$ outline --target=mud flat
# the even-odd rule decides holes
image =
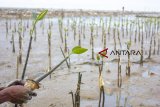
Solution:
[[[137,14],[155,14],[158,16],[159,13],[155,12],[150,12],[146,13],[142,12],[126,12],[124,17],[121,12],[92,11],[74,10],[54,10],[50,9],[47,17],[41,22],[37,24],[30,57],[28,63],[26,77],[24,78],[34,79],[42,75],[48,71],[48,30],[51,30],[52,34],[51,45],[52,67],[59,63],[63,58],[60,48],[60,45],[64,51],[65,49],[65,42],[62,43],[60,34],[59,23],[61,21],[63,22],[62,35],[63,39],[67,41],[67,49],[71,50],[75,46],[80,45],[88,49],[86,53],[78,56],[74,55],[70,57],[70,70],[64,62],[52,75],[52,79],[48,78],[41,82],[41,88],[35,91],[39,95],[23,106],[25,107],[72,107],[72,96],[68,93],[72,90],[75,93],[77,84],[78,74],[80,71],[82,74],[81,95],[81,107],[97,107],[99,100],[99,79],[98,63],[96,59],[97,53],[105,48],[108,48],[108,58],[103,59],[103,73],[105,96],[105,107],[160,107],[160,49],[160,40],[159,36],[160,32],[160,21],[159,17],[136,17]],[[19,74],[18,78],[20,78],[22,73],[30,36],[30,31],[33,21],[32,14],[40,11],[43,9],[4,9],[0,9],[0,58],[0,86],[4,86],[9,82],[16,79],[17,65],[17,57],[22,51],[22,64],[19,64],[18,71],[19,69]],[[120,62],[121,66],[122,86],[120,87],[117,86],[118,64],[118,56],[109,54],[112,50],[117,49],[127,50],[127,46],[126,44],[131,42],[131,46],[130,49],[142,51],[143,47],[143,60],[141,55],[131,55],[130,58],[131,72],[130,76],[125,75],[128,63],[128,56],[124,55],[120,56],[121,60]],[[91,25],[93,25],[94,31],[93,30],[94,47],[92,46],[91,37]],[[13,107],[13,104],[7,103],[0,105],[0,107]],[[22,49],[20,52],[19,43],[19,37],[22,37]],[[67,36],[65,37],[64,27],[68,29]],[[15,44],[15,52],[13,52],[13,41]],[[95,58],[95,60],[92,60],[92,51]],[[143,63],[141,65],[141,58]],[[147,57],[151,54],[150,58]],[[68,52],[65,53],[67,56]]]

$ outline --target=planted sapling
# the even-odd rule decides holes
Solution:
[[[30,37],[28,49],[26,58],[24,67],[22,75],[22,81],[24,78],[26,69],[28,61],[28,60],[30,53],[32,42],[33,37],[33,33],[35,29],[35,27],[38,21],[42,20],[45,16],[47,14],[48,10],[46,10],[42,11],[39,15],[38,14],[35,20],[30,33]]]
[[[126,75],[129,76],[130,76],[130,71],[131,66],[130,62],[131,64],[130,59],[130,54],[128,54],[128,63],[126,67]],[[127,50],[130,51],[131,43],[132,42],[128,42],[126,43],[127,47]]]
[[[99,103],[98,107],[104,107],[105,99],[104,85],[104,83],[102,75],[102,64],[100,64],[100,59],[101,59],[99,54],[97,54],[97,58],[99,71],[99,84],[100,92]],[[103,56],[102,57],[103,59]]]

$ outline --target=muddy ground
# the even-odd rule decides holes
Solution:
[[[146,54],[144,57],[144,62],[143,66],[138,63],[134,63],[139,61],[140,57],[139,55],[131,56],[131,76],[127,77],[125,74],[127,62],[127,56],[121,56],[122,74],[122,87],[120,88],[117,87],[117,55],[109,55],[109,58],[104,58],[104,64],[103,75],[105,91],[105,107],[160,107],[160,56],[157,54],[151,56],[151,59],[145,59],[148,57],[149,45],[149,39],[144,42]],[[86,28],[85,29],[85,38],[81,37],[81,46],[89,49],[88,52],[81,55],[74,55],[70,57],[71,63],[71,67],[72,68],[68,69],[65,62],[52,74],[52,78],[47,77],[44,81],[41,82],[41,88],[35,91],[39,95],[23,106],[28,107],[72,107],[72,102],[71,95],[68,93],[72,90],[74,93],[76,90],[78,76],[78,72],[82,72],[81,97],[81,107],[97,107],[99,98],[99,91],[98,78],[99,74],[98,70],[97,61],[91,59],[90,32],[90,27],[89,25],[92,21],[93,17],[85,17]],[[41,21],[37,26],[37,32],[36,41],[33,40],[32,49],[27,68],[26,78],[34,79],[42,75],[47,72],[48,66],[48,43],[47,32],[49,23],[52,22],[53,23],[52,32],[52,43],[51,47],[52,66],[53,67],[60,62],[64,58],[60,50],[60,45],[64,50],[64,42],[62,45],[59,33],[58,24],[58,18],[51,18],[43,20],[44,28],[44,34],[41,25]],[[0,86],[5,86],[11,81],[16,80],[17,61],[17,57],[19,54],[18,37],[18,33],[13,33],[15,38],[15,46],[16,52],[12,54],[12,39],[11,41],[12,30],[14,30],[14,24],[18,30],[18,24],[21,20],[20,19],[7,19],[1,18],[0,21],[0,80]],[[29,26],[24,33],[23,39],[22,62],[19,66],[19,79],[21,76],[28,47],[29,37],[29,29],[31,28],[32,20],[30,19],[26,19],[22,21],[22,26],[26,26],[29,22]],[[95,58],[97,53],[103,49],[103,44],[101,41],[101,27],[98,27],[98,36],[94,31],[94,54]],[[69,27],[69,33],[67,37],[67,46],[70,51],[74,46],[78,45],[78,29],[77,32],[76,39],[74,42],[73,35],[73,31]],[[109,52],[114,48],[113,33],[107,35],[107,42],[106,47],[109,48]],[[125,35],[124,38],[120,36],[123,49],[126,49],[126,43],[130,37]],[[131,49],[139,50],[141,42],[137,43],[132,42]],[[13,105],[9,103],[3,103],[0,107],[13,107]],[[72,17],[67,17],[64,21],[64,26],[67,26],[67,20],[72,20]],[[8,21],[8,25],[9,31],[7,35],[6,31],[6,21]],[[95,17],[96,22],[99,23],[100,17]],[[159,34],[157,34],[155,38],[159,38]],[[120,48],[119,44],[117,42],[117,48]],[[78,20],[81,19],[78,17],[74,17]],[[134,19],[133,15],[130,19]],[[109,16],[107,19],[109,20]]]

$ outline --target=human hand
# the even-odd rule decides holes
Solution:
[[[16,80],[11,82],[10,82],[8,86],[8,87],[16,85],[20,85],[24,86],[25,82],[21,80]]]
[[[14,85],[16,86],[11,86],[6,88],[3,90],[2,90],[7,97],[6,96],[7,99],[6,100],[12,103],[17,104],[27,103],[27,101],[32,99],[32,97],[37,95],[37,94],[33,92],[29,89],[23,86],[19,85]]]

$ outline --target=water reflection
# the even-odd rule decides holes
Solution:
[[[130,107],[132,106],[128,104],[128,95],[125,95],[127,94],[121,91],[123,90],[118,90],[118,91],[112,94],[113,95],[107,95],[106,93],[105,98],[105,107]]]

